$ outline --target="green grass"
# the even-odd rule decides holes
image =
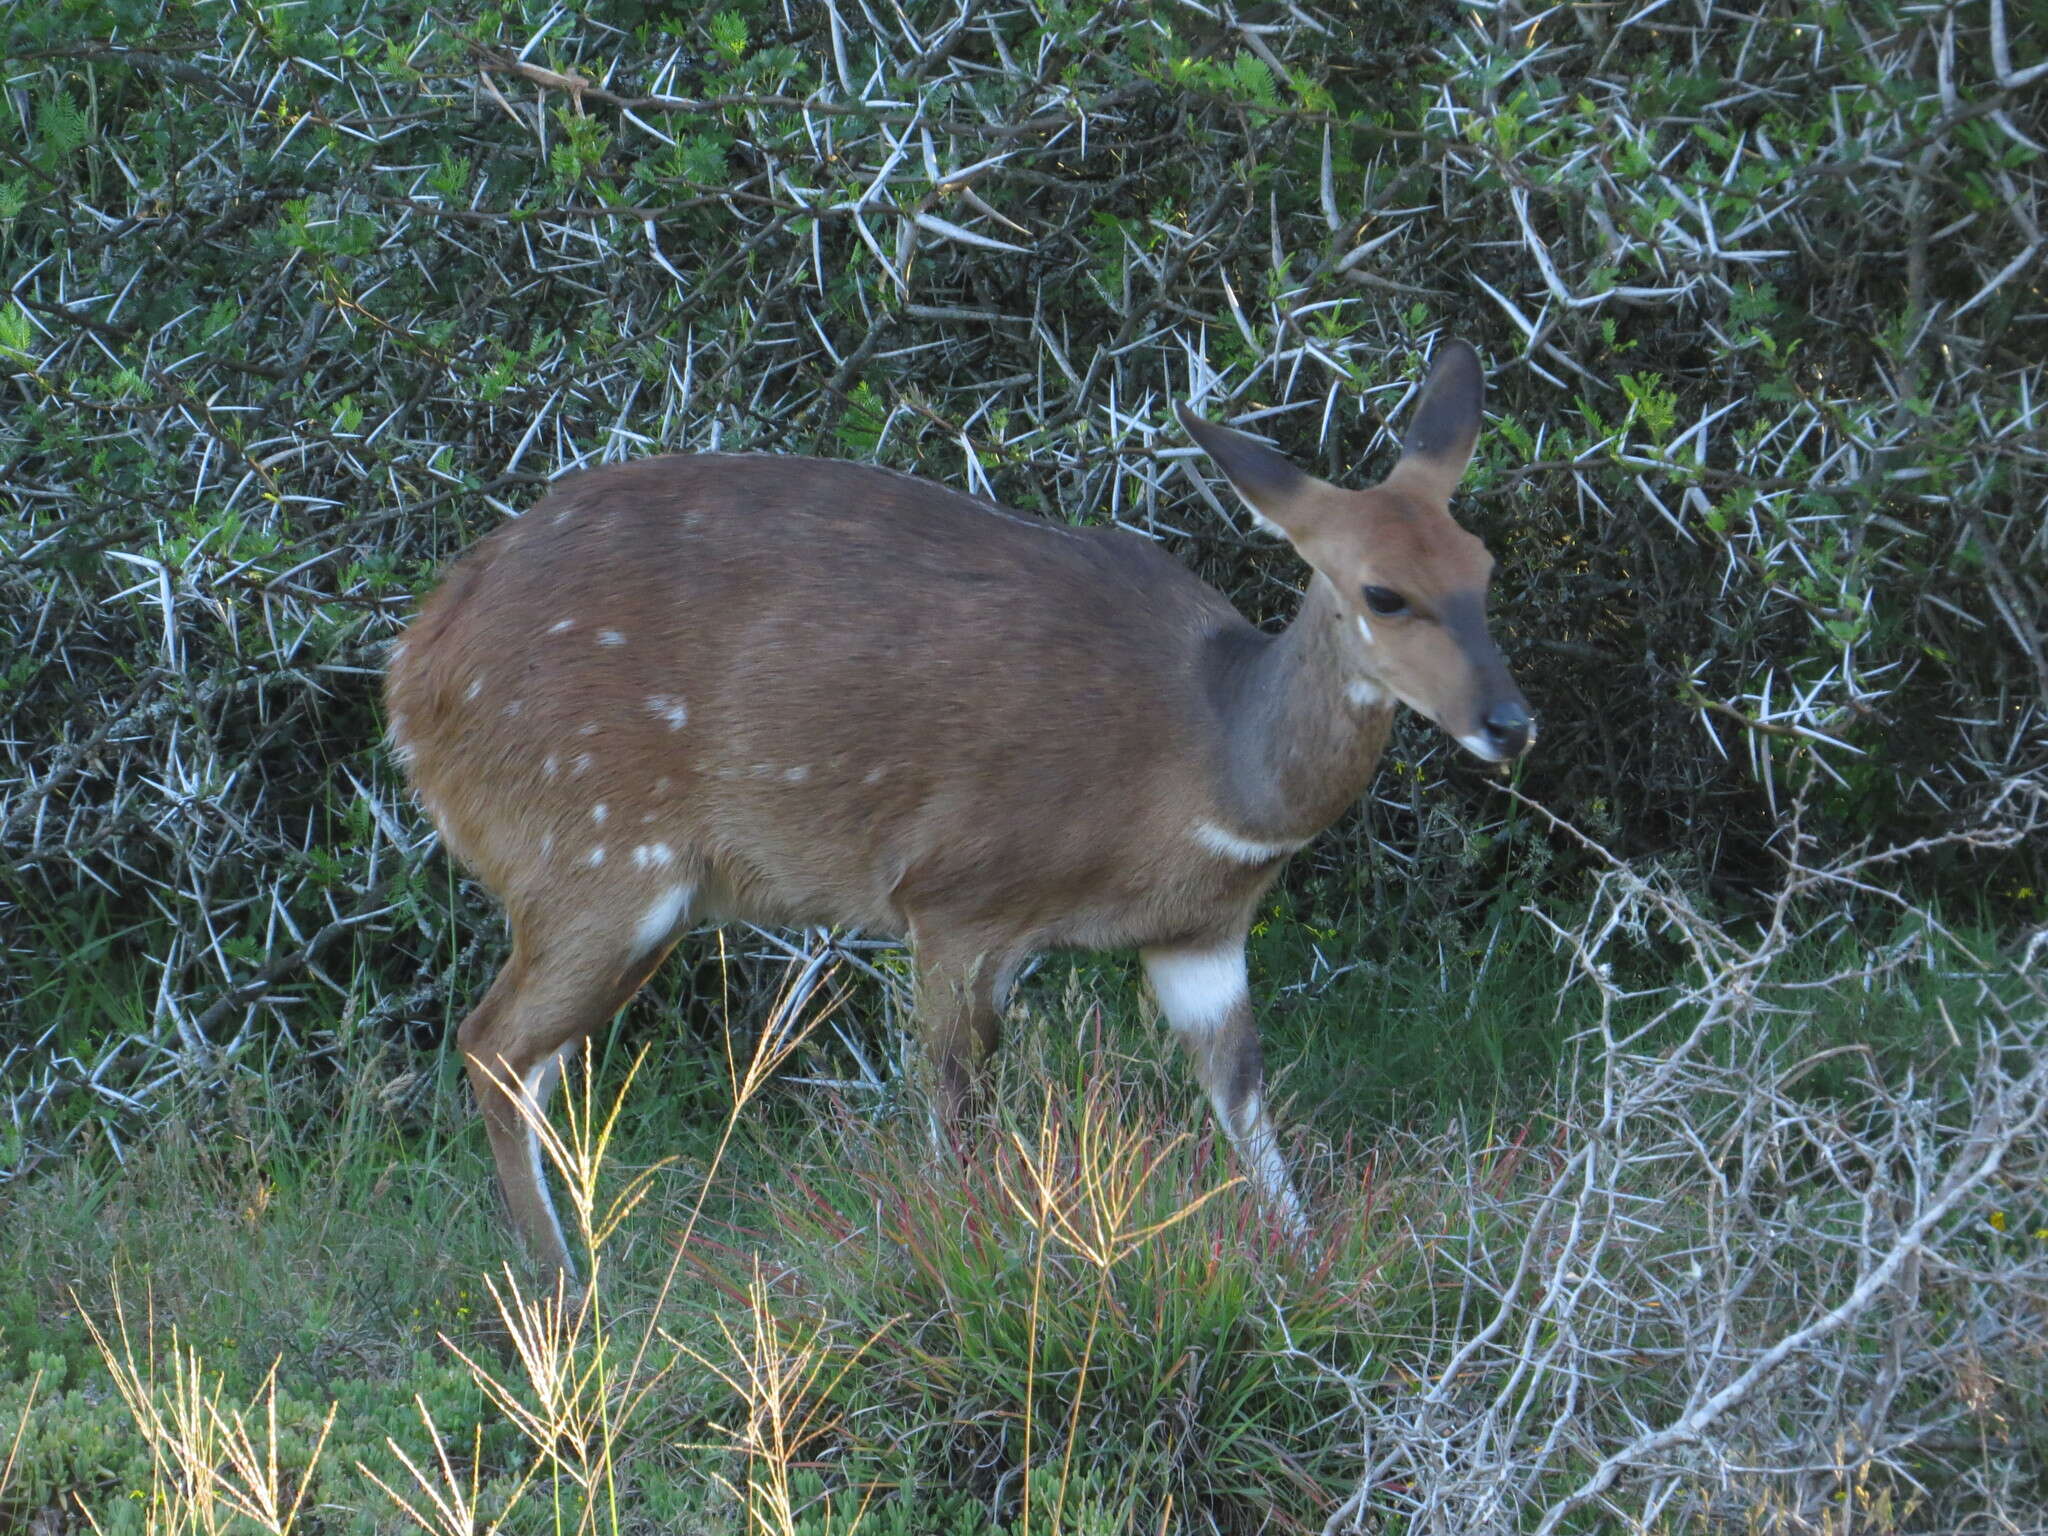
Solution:
[[[515,1505],[507,1530],[1023,1531],[1053,1532],[1156,1530],[1197,1509],[1220,1530],[1315,1530],[1357,1477],[1356,1395],[1401,1372],[1447,1324],[1433,1299],[1443,1283],[1416,1234],[1456,1229],[1461,1179],[1515,1182],[1533,1170],[1513,1148],[1542,1143],[1558,1070],[1591,1016],[1539,926],[1511,910],[1471,943],[1392,956],[1270,1005],[1270,1054],[1324,1238],[1307,1254],[1279,1245],[1239,1188],[1187,1075],[1117,959],[1050,960],[1025,988],[997,1069],[997,1114],[960,1159],[935,1155],[919,1099],[768,1082],[726,1129],[733,1096],[719,1044],[643,1002],[599,1042],[599,1104],[627,1078],[634,1051],[651,1046],[605,1153],[605,1188],[652,1184],[604,1249],[604,1330],[563,1347],[608,1381],[604,1497],[576,1487],[560,1457],[536,1476],[534,1447],[457,1352],[516,1383],[507,1322],[486,1284],[506,1259],[483,1142],[450,1059],[409,1056],[360,1036],[340,1071],[274,1090],[249,1077],[133,1146],[91,1145],[0,1194],[11,1242],[0,1260],[0,1439],[21,1431],[0,1518],[85,1508],[109,1531],[167,1530],[162,1480],[88,1330],[126,1318],[145,1379],[165,1390],[173,1337],[230,1404],[259,1403],[271,1368],[285,1470],[316,1462],[301,1530],[380,1532],[414,1528],[388,1492],[414,1489],[397,1451],[431,1464],[430,1421],[482,1514]],[[1863,996],[1833,992],[1784,1028],[1810,1052],[1851,1041],[1933,1068],[1950,1053],[1939,1009],[1975,983],[1938,965]],[[1255,979],[1269,995],[1301,976],[1312,935],[1276,922],[1256,942]],[[1454,1167],[1438,1130],[1451,1121],[1485,1128],[1478,1162]],[[814,1031],[787,1071],[832,1074],[844,1050]],[[1820,975],[1837,956],[1818,940],[1784,973]],[[701,1192],[704,1211],[672,1276],[669,1266]],[[1845,1087],[1817,1072],[1802,1090],[1825,1098]]]

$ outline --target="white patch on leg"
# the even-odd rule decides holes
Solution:
[[[1308,1236],[1309,1228],[1279,1145],[1279,1139],[1264,1109],[1262,1096],[1255,1093],[1241,1106],[1235,1117],[1220,1098],[1212,1099],[1213,1107],[1262,1205],[1279,1219],[1290,1235],[1298,1238]]]
[[[522,1117],[532,1179],[542,1208],[553,1230],[559,1253],[563,1255],[573,1279],[574,1265],[564,1231],[555,1207],[546,1174],[546,1160],[536,1122]],[[577,1042],[571,1042],[538,1064],[528,1073],[523,1085],[534,1114],[543,1118],[568,1058],[577,1049]]]
[[[635,923],[633,937],[636,952],[644,953],[657,947],[673,932],[686,911],[693,891],[688,884],[678,884],[665,888]]]
[[[1236,943],[1210,951],[1147,950],[1143,957],[1148,976],[1170,1027],[1180,1034],[1204,1035],[1225,1025],[1234,1010],[1248,1003],[1248,980],[1243,944]]]

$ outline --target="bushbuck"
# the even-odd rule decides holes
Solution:
[[[517,1092],[544,1106],[567,1054],[627,1002],[693,924],[852,925],[908,941],[940,1112],[961,1115],[1019,969],[1041,950],[1133,948],[1251,1183],[1271,1215],[1299,1232],[1303,1222],[1266,1106],[1244,954],[1251,917],[1285,861],[1362,795],[1387,742],[1397,702],[1421,712],[1481,759],[1502,763],[1527,750],[1533,720],[1486,625],[1491,556],[1447,511],[1482,424],[1483,369],[1469,345],[1440,346],[1385,481],[1354,492],[1311,477],[1255,438],[1180,410],[1180,421],[1266,528],[1285,537],[1310,569],[1304,601],[1284,631],[1263,633],[1153,541],[1127,531],[1053,525],[888,469],[798,457],[714,454],[656,457],[573,475],[461,557],[391,653],[386,686],[390,740],[448,848],[507,909],[511,957],[458,1031],[511,1219],[538,1265],[575,1275]]]

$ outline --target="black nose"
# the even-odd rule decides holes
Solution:
[[[1530,740],[1532,720],[1526,704],[1518,698],[1497,703],[1489,710],[1483,722],[1484,735],[1489,746],[1503,759],[1518,757],[1526,750]]]

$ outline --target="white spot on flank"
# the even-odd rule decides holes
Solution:
[[[637,950],[644,952],[661,944],[674,930],[687,908],[692,892],[690,886],[678,884],[662,891],[636,922],[633,936]]]
[[[863,782],[868,785],[874,785],[880,782],[887,772],[885,767],[876,767],[864,775]]]
[[[523,712],[523,701],[513,700],[505,706],[502,713],[505,718],[515,718]]]
[[[604,629],[597,632],[596,639],[599,645],[610,647],[622,646],[625,642],[625,637],[620,631],[609,629]]]
[[[653,823],[656,819],[656,814],[652,812],[648,812],[643,814],[640,820],[641,824],[645,825]]]
[[[1346,689],[1346,696],[1351,703],[1360,708],[1375,708],[1387,702],[1388,695],[1377,683],[1360,677],[1349,682]]]
[[[558,771],[558,758],[552,754],[544,759],[542,766],[544,776],[549,779],[556,778]]]
[[[1146,970],[1169,1026],[1181,1034],[1207,1034],[1227,1023],[1234,1010],[1248,1003],[1248,982],[1243,944],[1235,943],[1211,951],[1149,950],[1142,955]]]
[[[557,634],[565,632],[573,628],[576,621],[569,618],[564,618],[551,625],[547,632],[551,634]]]
[[[674,854],[672,849],[663,842],[635,847],[632,855],[635,866],[641,868],[666,867],[674,863]]]
[[[668,696],[649,696],[645,702],[650,712],[665,720],[672,731],[681,729],[687,723],[688,711],[683,700]]]
[[[480,676],[471,681],[465,691],[465,701],[473,701],[480,696],[483,688],[483,681]]]
[[[1299,841],[1272,843],[1246,839],[1211,821],[1204,820],[1194,823],[1189,833],[1196,843],[1210,851],[1246,864],[1261,864],[1289,854],[1304,845]]]
[[[666,794],[671,787],[671,779],[665,775],[656,779],[653,787],[656,794]]]
[[[585,752],[577,755],[572,764],[572,776],[580,777],[594,764],[594,758],[592,754]]]
[[[543,859],[550,857],[554,848],[555,838],[553,832],[543,833],[540,843],[540,852]]]
[[[592,867],[602,866],[606,856],[606,851],[603,845],[596,845],[589,852],[586,862]]]
[[[800,782],[808,778],[811,769],[806,765],[796,765],[784,770],[783,777],[788,782]]]
[[[597,734],[599,727],[597,722],[592,721],[584,724],[578,728],[577,735],[587,737]]]
[[[595,824],[602,825],[608,817],[608,808],[605,803],[599,802],[592,807],[592,818]]]
[[[1374,643],[1373,634],[1368,622],[1362,615],[1356,618],[1358,628],[1365,641],[1369,645]]]

